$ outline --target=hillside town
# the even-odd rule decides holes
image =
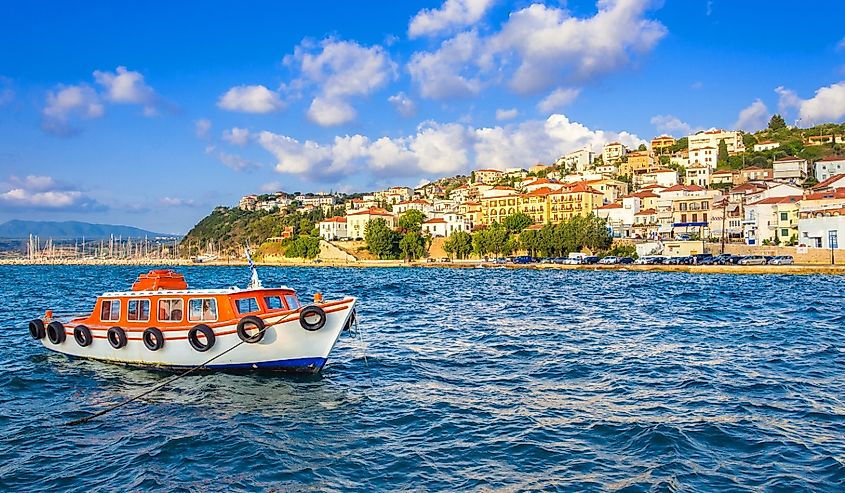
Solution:
[[[839,248],[838,236],[845,233],[845,157],[831,154],[812,161],[781,151],[779,141],[759,141],[752,144],[754,153],[771,155],[770,167],[751,164],[734,169],[724,166],[729,160],[747,154],[748,135],[741,132],[715,129],[699,131],[679,140],[663,134],[634,150],[618,142],[607,142],[598,154],[588,147],[570,151],[552,163],[534,165],[527,168],[477,169],[468,176],[453,177],[445,185],[442,180],[413,188],[399,186],[351,197],[340,194],[291,195],[283,193],[243,196],[238,207],[246,211],[271,211],[294,207],[300,212],[319,210],[327,217],[316,225],[323,240],[363,239],[368,222],[379,218],[395,229],[400,215],[413,208],[425,215],[421,231],[435,238],[486,228],[517,212],[528,215],[534,223],[529,229],[560,223],[575,216],[594,216],[605,220],[613,238],[637,240],[703,240],[763,245],[803,246],[821,248]],[[845,142],[845,135],[807,135],[803,146],[834,146]]]

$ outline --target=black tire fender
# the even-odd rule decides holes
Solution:
[[[156,351],[160,349],[164,346],[165,340],[164,335],[161,330],[155,327],[150,327],[145,329],[142,335],[143,342],[146,348],[151,351]]]
[[[125,330],[118,326],[114,326],[107,330],[107,339],[111,346],[115,349],[120,349],[126,346],[127,342],[127,336]]]
[[[57,321],[52,321],[47,325],[46,330],[46,334],[51,343],[56,345],[61,344],[66,340],[66,335],[64,326],[61,322]]]
[[[304,330],[315,331],[319,330],[325,326],[327,318],[325,311],[321,307],[314,305],[308,305],[301,310],[299,318],[300,324]],[[318,316],[318,320],[310,322],[306,319],[315,317],[313,316]]]
[[[75,340],[80,347],[86,347],[92,344],[93,340],[92,334],[90,330],[87,326],[83,325],[77,325],[73,330],[73,335]]]
[[[216,337],[212,329],[207,325],[203,324],[199,324],[190,329],[188,333],[188,340],[193,349],[199,352],[203,352],[207,351],[213,347],[216,341]],[[200,333],[204,336],[206,340],[205,342],[201,341],[198,337]]]
[[[46,335],[46,329],[44,323],[41,319],[35,319],[30,321],[28,326],[30,334],[33,339],[38,340],[43,339]]]
[[[243,342],[250,343],[257,343],[263,339],[265,332],[265,323],[260,317],[254,316],[246,316],[240,320],[237,326],[237,332],[238,336]],[[258,332],[251,335],[246,331],[249,326],[254,326]]]

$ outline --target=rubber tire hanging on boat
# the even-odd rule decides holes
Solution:
[[[57,345],[63,343],[66,339],[66,335],[64,327],[62,323],[58,321],[51,321],[47,326],[46,330],[46,334],[51,343]]]
[[[151,351],[156,351],[162,348],[165,341],[164,336],[161,330],[155,327],[150,327],[145,329],[142,335],[143,342],[147,349]]]
[[[199,324],[190,329],[188,333],[188,340],[190,344],[196,351],[201,352],[208,351],[215,344],[216,338],[212,329],[208,326],[204,324]],[[205,343],[199,340],[198,333],[202,333],[206,339]]]
[[[87,326],[83,325],[79,325],[74,328],[73,332],[74,338],[77,343],[80,347],[86,347],[92,344],[93,340],[92,334],[90,330]]]
[[[240,320],[237,326],[237,334],[242,341],[248,343],[256,343],[262,340],[265,333],[265,324],[262,319],[256,316],[246,316]],[[247,326],[253,325],[258,332],[252,335],[247,332]]]
[[[327,318],[325,311],[321,307],[314,305],[310,305],[305,307],[304,307],[300,313],[300,325],[306,330],[311,331],[315,331],[319,330],[325,326]],[[314,315],[318,316],[319,320],[315,322],[309,322],[305,319]]]
[[[36,340],[39,340],[44,338],[46,334],[45,326],[42,320],[38,319],[33,319],[35,320],[30,321],[28,326],[31,337]]]
[[[115,326],[108,329],[107,334],[107,338],[111,346],[115,349],[120,349],[126,346],[127,342],[127,337],[126,332],[120,326]]]

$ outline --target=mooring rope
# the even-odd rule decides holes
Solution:
[[[74,426],[86,423],[96,418],[111,412],[163,388],[175,381],[188,375],[206,366],[217,359],[227,354],[247,342],[243,340],[230,348],[200,364],[190,368],[183,372],[170,378],[163,382],[135,396],[88,416],[64,423],[63,426]],[[291,320],[286,316],[277,321],[267,325],[256,333],[256,335],[262,333],[274,325]]]

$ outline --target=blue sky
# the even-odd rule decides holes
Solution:
[[[184,232],[216,205],[233,205],[241,195],[260,191],[366,191],[392,184],[408,185],[481,167],[526,167],[575,149],[620,139],[632,145],[661,133],[680,136],[694,129],[715,127],[758,130],[773,112],[784,113],[789,124],[844,120],[845,111],[845,30],[840,23],[845,6],[833,1],[822,9],[796,8],[793,2],[605,0],[534,3],[487,0],[449,0],[422,2],[208,2],[192,5],[164,2],[72,4],[34,1],[4,8],[0,24],[0,219],[78,220],[130,224],[161,232]]]

